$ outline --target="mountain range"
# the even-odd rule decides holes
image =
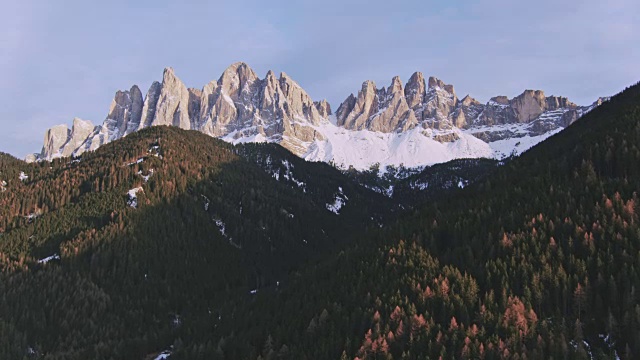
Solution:
[[[171,68],[165,68],[161,82],[154,81],[144,97],[138,86],[134,85],[129,90],[117,91],[102,125],[95,126],[89,121],[75,118],[71,127],[59,125],[46,130],[42,152],[27,156],[27,161],[50,160],[58,157],[77,156],[144,128],[159,125],[169,125],[200,132],[232,143],[263,142],[278,143],[300,157],[310,161],[323,161],[344,168],[367,169],[376,164],[413,167],[435,164],[458,158],[501,158],[520,153],[564,128],[607,99],[601,98],[588,106],[578,106],[564,97],[546,95],[540,90],[527,90],[512,99],[498,95],[483,104],[468,95],[459,100],[453,87],[434,77],[425,78],[421,72],[415,72],[405,85],[396,75],[388,87],[378,88],[373,81],[365,81],[357,94],[350,94],[334,112],[326,100],[314,101],[301,86],[284,72],[278,77],[270,70],[262,80],[246,63],[239,62],[228,67],[218,79],[210,82],[201,89],[187,88]]]

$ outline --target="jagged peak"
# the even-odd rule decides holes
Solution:
[[[68,130],[69,129],[67,124],[59,124],[52,126],[49,130],[48,128],[48,132],[52,132],[64,130]],[[74,119],[75,121],[75,118]]]
[[[514,100],[527,97],[531,97],[540,98],[540,99],[545,98],[545,92],[541,90],[525,89],[522,93],[512,99],[513,100]]]
[[[331,107],[329,103],[326,99],[324,99],[320,101],[315,101],[314,104],[319,113],[323,118],[327,118],[328,116],[332,115],[332,112]]]
[[[362,83],[361,91],[363,92],[374,91],[374,92],[377,90],[375,82],[372,80],[367,80]]]
[[[451,94],[455,94],[454,87],[450,84],[446,84],[441,80],[433,76],[430,76],[428,80],[428,88],[431,89],[439,88],[442,89]]]
[[[233,69],[234,71],[240,68],[246,68],[251,69],[249,65],[247,63],[240,61],[239,61],[231,64],[226,70]]]
[[[78,117],[74,117],[72,122],[72,126],[73,128],[82,127],[94,127],[93,123],[89,120],[85,120]]]
[[[136,85],[135,84],[133,85],[132,86],[129,91],[131,94],[136,93],[142,94],[140,88]]]
[[[467,94],[461,101],[462,106],[479,105],[480,103],[480,102],[474,98]]]
[[[249,67],[246,63],[242,62],[236,62],[225,69],[218,81],[218,85],[224,85],[225,89],[230,86],[234,88],[237,87],[239,88],[242,87],[248,83],[252,83],[259,78],[252,68]]]
[[[507,105],[509,104],[509,100],[507,96],[501,95],[499,95],[491,98],[488,104],[490,104],[493,102],[502,105]]]
[[[391,85],[389,86],[388,91],[390,93],[403,92],[403,85],[401,81],[399,76],[394,76],[392,79]]]
[[[162,85],[164,86],[168,84],[179,84],[183,86],[184,86],[183,82],[180,79],[175,73],[172,67],[167,67],[164,69],[163,76]]]
[[[216,80],[212,80],[204,86],[202,90],[204,94],[205,93],[213,93],[213,92],[217,87],[218,85]]]
[[[285,72],[281,72],[280,74],[280,78],[279,79],[281,83],[284,83],[289,84],[302,89],[302,87],[294,80],[287,74]]]
[[[418,71],[417,71],[413,73],[409,79],[408,83],[420,81],[420,80],[424,81],[424,76],[422,72]]]
[[[246,72],[249,73],[253,73],[255,74],[254,70],[247,64],[244,62],[236,62],[227,67],[224,72],[229,72],[242,73]]]
[[[428,85],[429,89],[431,89],[437,87],[444,88],[444,82],[437,78],[433,76],[430,76],[428,79]]]
[[[163,71],[163,78],[164,78],[171,76],[175,76],[175,73],[173,68],[171,67],[165,67]]]

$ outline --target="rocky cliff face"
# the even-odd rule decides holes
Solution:
[[[346,158],[344,165],[362,160],[372,153],[372,146],[382,147],[380,156],[392,163],[397,161],[414,164],[428,163],[429,156],[420,152],[439,151],[438,159],[445,159],[449,156],[487,156],[490,147],[502,140],[536,137],[539,142],[548,134],[570,125],[599,102],[589,107],[579,107],[563,97],[547,96],[540,90],[527,90],[513,99],[498,95],[484,105],[468,95],[459,100],[453,87],[434,77],[425,78],[421,72],[415,72],[404,86],[399,77],[394,77],[388,87],[377,88],[373,81],[365,81],[357,95],[351,94],[341,103],[334,115],[330,105],[326,100],[314,102],[301,86],[284,72],[277,76],[270,70],[262,80],[247,64],[239,62],[228,67],[217,80],[211,81],[201,89],[187,88],[170,67],[164,70],[162,80],[151,85],[144,98],[139,88],[134,85],[129,90],[117,91],[101,126],[93,126],[91,122],[75,118],[71,130],[65,125],[55,126],[46,132],[42,152],[29,159],[50,159],[58,157],[76,156],[148,126],[166,125],[195,130],[232,142],[275,142],[308,159],[332,161],[336,158]],[[364,133],[352,136],[350,131],[361,131],[389,135],[377,136],[383,143]],[[347,155],[352,151],[363,154],[356,159]],[[413,140],[405,144],[401,138],[404,133]],[[445,144],[446,149],[438,148],[430,143]],[[505,155],[508,147],[495,153]],[[336,126],[328,121],[335,115]],[[424,160],[416,161],[408,157],[417,156]],[[333,154],[338,148],[346,154]]]

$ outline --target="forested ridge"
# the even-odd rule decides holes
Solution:
[[[231,146],[197,133],[162,127],[146,129],[75,159],[62,159],[29,165],[0,153],[0,181],[7,181],[0,196],[0,359],[151,359],[165,349],[172,359],[403,359],[471,358],[490,359],[633,359],[640,356],[640,234],[637,193],[640,182],[640,84],[617,95],[564,130],[520,156],[501,164],[461,161],[409,176],[397,200],[370,191],[326,164],[309,164],[274,145]],[[454,184],[464,176],[470,181],[445,193],[425,195],[415,183]],[[412,210],[400,214],[398,201],[411,201]],[[134,201],[128,192],[141,186]]]
[[[386,198],[347,181],[345,175],[325,164],[305,162],[279,147],[268,145],[233,146],[199,133],[164,127],[154,127],[131,135],[78,158],[28,164],[6,155],[1,156],[0,180],[6,183],[0,195],[0,330],[0,358],[141,358],[171,344],[177,338],[219,318],[221,307],[233,305],[238,299],[253,296],[250,292],[267,292],[286,284],[288,276],[305,264],[349,242],[353,235],[379,226],[391,215],[392,203]],[[345,203],[335,214],[326,208],[340,196]],[[131,190],[139,189],[132,198]]]

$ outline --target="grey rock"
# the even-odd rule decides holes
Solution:
[[[82,149],[82,145],[91,134],[95,131],[95,127],[92,122],[87,120],[83,120],[79,118],[74,118],[73,123],[68,142],[64,146],[62,152],[62,156],[66,157],[68,156],[81,154],[85,149]]]
[[[407,104],[411,109],[415,109],[423,104],[426,92],[425,80],[423,74],[420,72],[415,72],[410,78],[406,86],[404,91]]]
[[[340,105],[336,114],[337,124],[351,130],[361,130],[365,129],[382,132],[405,131],[416,126],[417,121],[413,112],[407,103],[405,96],[405,92],[399,77],[394,77],[390,86],[387,88],[376,89],[374,81],[365,81],[356,99],[352,94]]]
[[[128,91],[117,91],[111,104],[108,115],[104,122],[104,126],[108,129],[110,140],[117,139],[134,131],[138,128],[141,120],[143,103],[142,95],[138,87],[135,85]]]
[[[484,109],[484,106],[478,101],[474,99],[467,95],[460,101],[459,101],[458,105],[451,115],[451,118],[453,125],[459,128],[466,128],[475,122],[478,118]]]
[[[70,131],[66,124],[64,125],[57,125],[47,130],[45,134],[44,141],[44,145],[42,151],[43,158],[49,159],[61,156],[63,147],[69,139],[70,135]]]
[[[314,102],[314,104],[320,116],[325,119],[332,115],[332,112],[330,104],[328,103],[326,99],[321,100],[323,101],[318,101]]]
[[[174,73],[173,69],[169,67],[164,70],[161,88],[155,111],[155,117],[151,123],[152,126],[163,125],[170,125],[186,129],[191,129],[191,122],[189,118],[189,93],[186,87],[178,77]]]
[[[139,124],[138,130],[144,128],[151,126],[155,118],[156,111],[156,107],[159,99],[162,87],[161,83],[154,81],[150,87],[148,91],[144,101],[141,120]]]

